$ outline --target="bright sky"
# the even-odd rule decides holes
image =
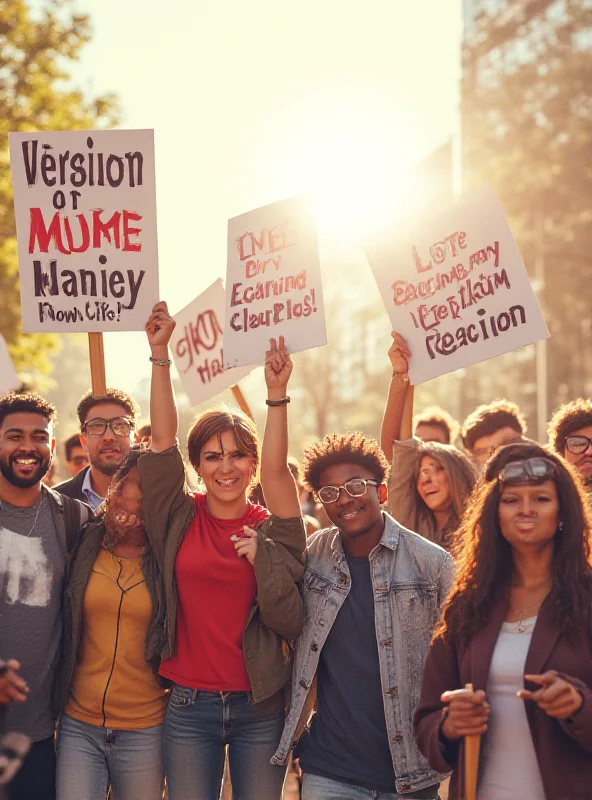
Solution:
[[[161,295],[174,313],[225,272],[227,219],[261,205],[309,190],[316,198],[321,236],[353,236],[386,220],[403,201],[400,173],[429,153],[457,130],[461,21],[461,0],[298,0],[157,0],[79,0],[77,7],[91,14],[95,34],[73,76],[76,83],[91,93],[117,92],[123,112],[122,128],[155,128]],[[108,383],[132,391],[139,380],[148,376],[148,352],[142,333],[105,334]],[[369,270],[362,279],[373,280]]]

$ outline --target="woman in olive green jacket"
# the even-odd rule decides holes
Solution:
[[[299,635],[303,618],[303,606],[298,584],[302,575],[306,539],[296,486],[287,463],[288,436],[286,387],[293,366],[280,338],[279,348],[272,339],[265,366],[269,411],[261,453],[255,424],[241,412],[225,409],[209,411],[197,418],[188,436],[189,459],[206,490],[191,495],[185,484],[185,471],[176,442],[177,416],[169,371],[168,344],[175,324],[163,302],[156,305],[147,327],[153,362],[151,389],[152,452],[138,465],[148,531],[167,530],[163,572],[167,606],[166,641],[159,673],[174,683],[165,724],[165,760],[170,800],[195,796],[208,800],[218,798],[222,778],[225,746],[229,748],[230,773],[236,794],[245,800],[279,800],[286,769],[269,764],[283,730],[286,688],[291,674],[291,641]],[[261,480],[267,508],[250,504],[248,494],[257,477],[261,460]]]

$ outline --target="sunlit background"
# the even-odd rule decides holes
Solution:
[[[592,174],[588,168],[592,146],[592,20],[590,0],[351,0],[303,0],[297,4],[276,0],[74,0],[59,7],[89,13],[93,30],[77,61],[65,64],[71,82],[88,98],[111,92],[117,96],[121,127],[155,129],[160,283],[162,296],[174,314],[225,272],[227,218],[282,198],[309,192],[316,208],[330,345],[296,355],[292,386],[292,445],[297,456],[308,442],[330,430],[356,428],[377,435],[388,384],[389,321],[359,243],[366,233],[427,202],[434,211],[450,203],[457,191],[493,183],[501,198],[553,336],[547,346],[529,347],[421,385],[416,393],[416,408],[437,402],[461,419],[478,404],[505,395],[521,404],[532,433],[544,437],[544,422],[556,404],[592,392],[591,333]],[[33,374],[33,383],[59,405],[63,437],[75,429],[75,403],[89,383],[84,337],[65,336],[49,375]],[[143,333],[104,334],[108,384],[133,392],[147,414],[149,363]],[[241,385],[259,424],[265,412],[262,370],[255,370]],[[195,412],[177,384],[183,434]],[[47,6],[46,0],[27,0],[32,10]]]

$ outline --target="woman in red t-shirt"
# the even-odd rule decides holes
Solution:
[[[285,708],[284,690],[291,675],[291,642],[300,632],[303,611],[298,582],[302,575],[306,540],[295,483],[287,463],[288,436],[286,387],[293,367],[282,341],[271,340],[265,363],[269,410],[261,454],[256,426],[244,413],[227,409],[208,411],[198,417],[190,431],[187,444],[189,459],[201,481],[203,492],[191,495],[185,486],[184,469],[176,443],[177,417],[169,371],[168,344],[174,325],[164,303],[156,304],[147,326],[153,365],[151,391],[152,452],[142,461],[141,478],[148,525],[166,525],[169,532],[163,570],[167,600],[167,644],[159,673],[173,683],[165,726],[165,760],[170,800],[218,800],[227,745],[233,789],[242,800],[279,800],[286,769],[270,763],[282,733]],[[267,508],[250,503],[247,496],[257,477],[261,459],[261,480]]]

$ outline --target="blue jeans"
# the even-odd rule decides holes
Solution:
[[[270,760],[277,748],[283,728],[285,716],[283,711],[265,716],[255,711],[248,692],[208,692],[175,685],[170,696],[165,725],[165,759],[169,800],[218,800],[223,776],[225,749],[227,745],[234,800],[280,800],[286,767],[270,765]]]
[[[353,785],[308,773],[303,775],[302,800],[405,800],[413,800],[414,795],[402,795],[394,793],[374,791]]]
[[[82,722],[64,714],[61,719],[58,738],[57,757],[57,800],[105,800],[110,785],[117,800],[162,800],[164,774],[163,725],[140,730],[116,730],[97,726]]]

